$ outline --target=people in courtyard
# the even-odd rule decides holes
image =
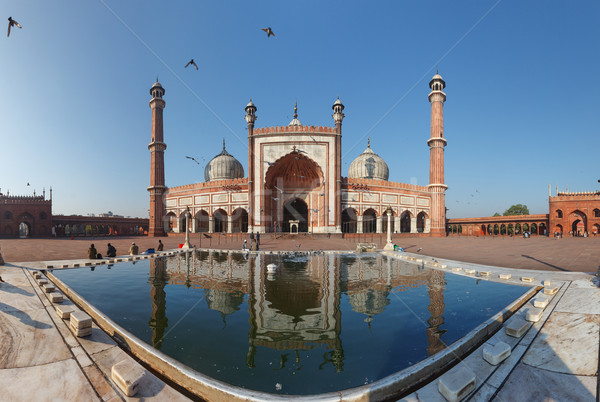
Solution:
[[[106,256],[109,257],[116,257],[116,248],[109,243],[108,242]]]
[[[134,243],[136,242],[132,242],[132,244],[129,250],[129,254],[132,255],[137,255],[139,252],[139,247]]]
[[[159,242],[156,250],[159,251],[163,251],[164,246],[161,240],[159,238],[159,241],[157,242]]]
[[[244,239],[242,247],[242,250],[245,251],[247,250],[247,239]]]
[[[95,248],[94,244],[91,244],[91,245],[88,250],[88,259],[97,259],[97,251]]]
[[[256,239],[257,247],[259,250],[260,246],[260,233],[258,232],[256,232]]]

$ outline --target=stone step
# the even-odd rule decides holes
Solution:
[[[508,280],[512,278],[511,274],[499,274],[499,278],[503,280]]]
[[[548,304],[550,300],[550,298],[544,295],[539,295],[533,299],[532,303],[534,307],[544,309]]]
[[[111,378],[120,390],[129,397],[136,395],[141,380],[145,374],[145,370],[133,360],[124,360],[112,366],[111,373]]]
[[[531,283],[534,281],[534,277],[521,277],[521,280],[522,282]]]
[[[544,310],[540,308],[531,307],[527,307],[525,310],[525,319],[528,321],[533,322],[537,322],[540,320]]]
[[[542,283],[543,286],[546,287],[550,287],[552,283],[551,280],[544,280]]]
[[[462,268],[460,267],[453,267],[452,270],[454,272],[458,272],[462,271]]]
[[[543,293],[546,295],[553,295],[557,293],[558,291],[558,287],[544,287]]]
[[[505,333],[512,337],[519,338],[526,332],[530,325],[528,322],[520,318],[514,318],[506,327]]]
[[[68,320],[69,319],[72,312],[77,311],[74,306],[56,306],[56,312],[58,316],[62,319]]]
[[[45,293],[51,293],[55,291],[55,286],[51,284],[44,284],[42,287]]]
[[[69,327],[74,334],[78,337],[83,337],[91,335],[92,331],[92,327],[81,328],[77,328],[71,323],[70,322]],[[71,313],[71,317],[74,314],[76,313]]]
[[[57,292],[53,292],[49,294],[50,301],[53,303],[62,303],[63,301],[63,296],[61,293]]]
[[[48,281],[46,279],[42,278],[41,279],[37,279],[38,286],[39,284],[40,286],[48,283]]]
[[[486,361],[492,365],[497,365],[511,355],[511,349],[509,345],[503,342],[498,342],[496,345],[492,346],[485,345],[483,349],[483,357]]]
[[[438,390],[446,400],[453,402],[460,401],[470,394],[475,389],[476,383],[476,376],[471,370],[465,367],[462,367],[456,370],[452,370],[438,379]]]
[[[491,273],[490,271],[480,271],[479,274],[479,276],[484,277],[488,277],[492,274]]]
[[[77,311],[70,314],[70,325],[77,329],[87,328],[91,328],[92,324],[92,320],[90,316],[84,312],[82,311]]]
[[[474,275],[476,274],[476,270],[472,269],[465,269],[465,273],[470,275]]]

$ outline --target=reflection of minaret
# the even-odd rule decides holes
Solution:
[[[333,359],[333,363],[335,366],[338,373],[343,372],[344,352],[341,337],[341,323],[342,319],[341,314],[341,279],[340,270],[335,267],[341,267],[340,254],[330,255],[328,270],[329,269],[333,269],[335,274],[335,279],[334,279],[336,286],[334,286],[335,318],[335,347]]]
[[[443,271],[435,270],[431,270],[428,287],[428,291],[430,302],[428,309],[431,315],[431,316],[427,321],[429,325],[427,329],[428,348],[427,349],[428,355],[432,355],[445,348],[447,346],[441,341],[441,336],[445,331],[440,329],[444,322],[443,316],[445,304],[443,292],[445,284],[445,275]]]
[[[248,298],[250,331],[249,334],[249,348],[246,359],[247,368],[255,368],[255,363],[256,347],[254,343],[258,329],[256,323],[256,304],[259,302],[255,296],[255,272],[257,269],[260,273],[260,255],[257,255],[255,260],[254,256],[250,256],[248,260],[249,284]]]
[[[152,308],[152,313],[149,325],[152,329],[152,346],[158,349],[161,349],[165,329],[168,325],[168,320],[166,314],[166,293],[164,290],[168,280],[166,262],[166,258],[156,258],[150,260],[150,276]]]

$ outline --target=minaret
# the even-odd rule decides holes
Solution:
[[[254,149],[254,135],[253,137],[254,124],[257,118],[256,113],[257,109],[250,98],[250,101],[245,108],[246,113],[245,118],[247,123],[248,133],[248,232],[250,233],[254,232],[255,221],[254,200],[254,180],[255,182],[254,173],[255,158]],[[259,220],[260,218],[260,212],[259,214]]]
[[[342,178],[341,171],[341,146],[342,124],[343,119],[345,116],[343,112],[344,106],[338,97],[332,106],[334,112],[332,116],[334,120],[336,129],[335,150],[335,178],[336,182],[335,189],[335,204],[333,209],[335,216],[335,229],[336,233],[342,233],[341,222],[341,182]]]
[[[430,178],[428,188],[431,195],[430,216],[430,232],[432,236],[438,237],[445,236],[446,231],[445,194],[447,187],[444,183],[444,149],[447,142],[444,137],[443,124],[443,105],[446,100],[446,94],[442,91],[445,87],[445,82],[440,75],[436,72],[429,84],[431,91],[428,97],[431,104],[431,136],[427,143],[430,148]]]
[[[164,152],[167,146],[163,141],[163,110],[165,106],[165,102],[162,98],[165,91],[157,80],[149,91],[152,97],[149,103],[152,113],[151,141],[148,147],[151,153],[151,165],[150,186],[147,188],[150,194],[149,230],[147,234],[151,237],[166,236],[163,221],[164,214],[165,216],[163,195],[166,189],[165,185],[164,170]]]

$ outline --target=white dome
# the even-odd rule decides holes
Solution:
[[[348,173],[348,178],[361,178],[382,180],[387,181],[389,177],[389,169],[385,161],[371,149],[369,144],[366,150],[353,161],[350,165]]]
[[[229,179],[242,178],[244,177],[244,169],[240,162],[226,151],[224,143],[223,145],[223,149],[221,153],[216,156],[206,165],[204,173],[205,181],[209,181]]]

